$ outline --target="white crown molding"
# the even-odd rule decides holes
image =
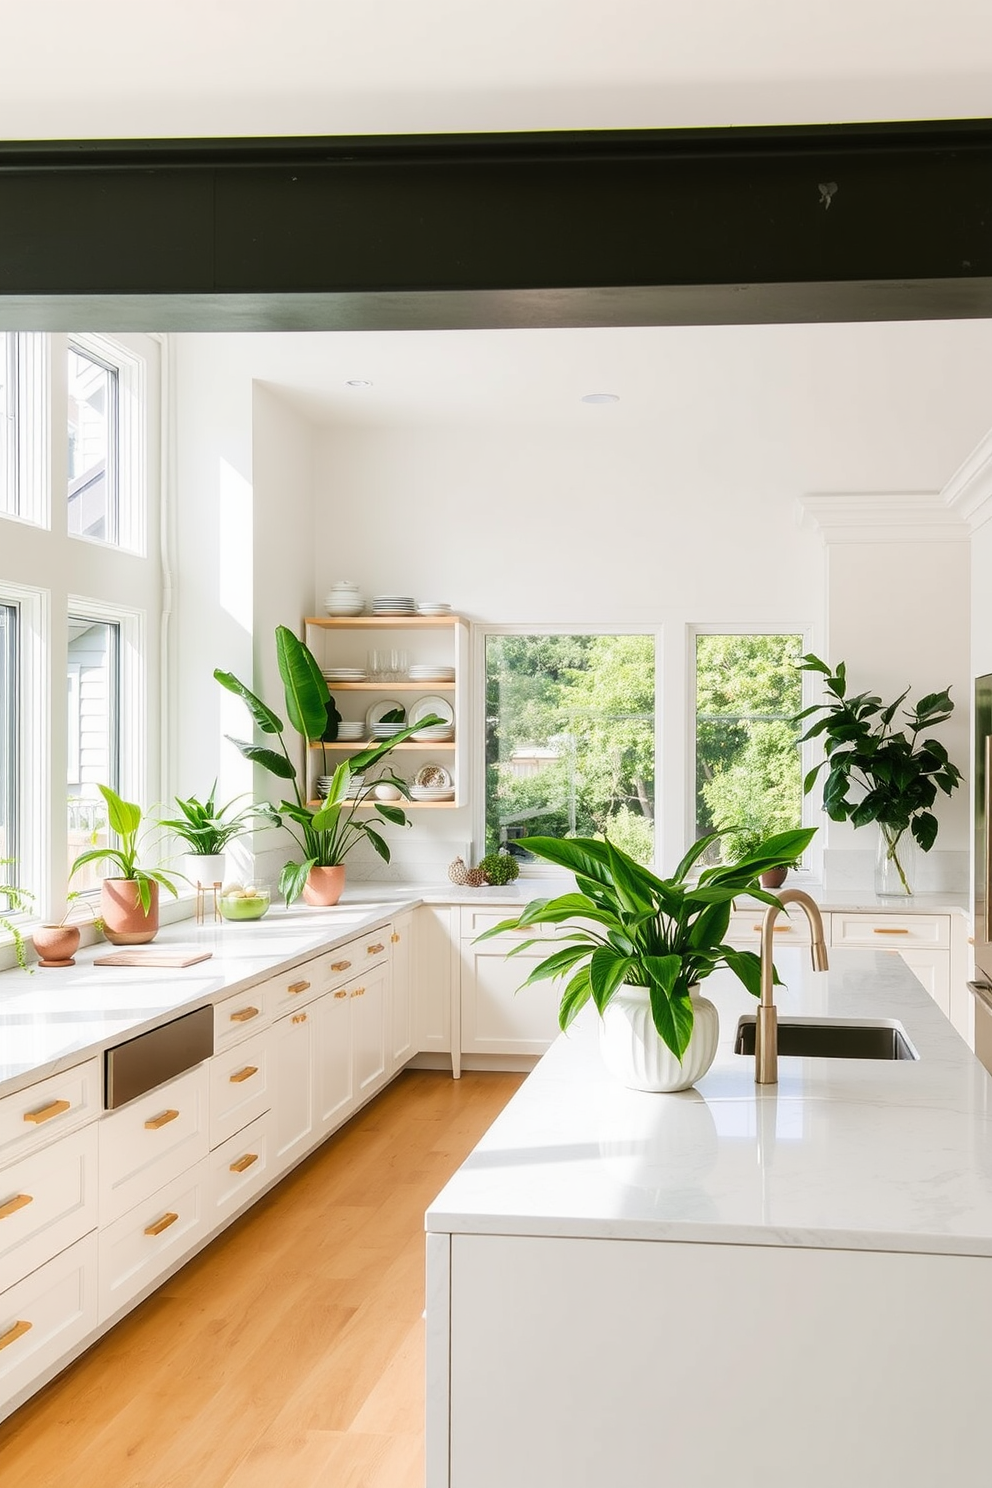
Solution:
[[[941,496],[949,510],[955,511],[973,532],[992,518],[992,430],[990,430],[966,459],[944,487]]]
[[[845,543],[891,543],[895,542],[948,543],[968,542],[971,530],[962,513],[949,507],[942,493],[930,492],[889,493],[885,492],[841,492],[837,493],[810,493],[798,498],[802,525],[817,527],[825,545]]]

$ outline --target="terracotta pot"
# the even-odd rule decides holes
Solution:
[[[153,881],[149,882],[150,898],[148,913],[143,910],[136,881],[121,879],[103,879],[100,912],[106,939],[114,945],[144,944],[153,940],[159,929],[159,885]]]
[[[770,869],[760,874],[760,883],[763,888],[770,889],[780,888],[786,881],[789,872],[787,867],[781,867]]]
[[[345,884],[345,865],[336,865],[329,867],[314,867],[310,871],[302,896],[307,905],[325,907],[335,905],[339,900]]]
[[[43,967],[62,967],[74,965],[74,953],[78,949],[80,938],[79,926],[73,925],[46,925],[37,927],[32,933],[31,938],[39,957],[38,966]]]

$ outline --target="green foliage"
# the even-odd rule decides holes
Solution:
[[[178,818],[160,820],[157,825],[172,832],[187,844],[189,852],[198,855],[220,854],[228,843],[244,833],[252,820],[266,815],[250,804],[231,815],[232,809],[242,797],[236,797],[219,807],[215,804],[216,780],[204,803],[194,796],[187,799],[174,798],[181,814]]]
[[[759,875],[766,870],[792,862],[804,852],[816,829],[800,829],[773,835],[734,865],[705,868],[693,885],[688,876],[711,845],[712,833],[696,842],[669,878],[662,880],[607,841],[585,838],[527,838],[521,844],[536,856],[574,873],[578,891],[529,902],[518,916],[505,920],[476,939],[483,940],[502,932],[549,924],[563,927],[563,934],[553,941],[559,948],[535,966],[523,986],[566,977],[559,1004],[559,1024],[565,1030],[590,998],[601,1013],[623,984],[648,987],[655,1029],[681,1061],[693,1027],[690,987],[727,965],[755,997],[760,989],[760,957],[725,944],[734,896],[745,892],[766,904],[779,904],[778,898],[760,888]],[[546,938],[522,939],[509,955],[535,945],[545,948]]]
[[[501,886],[509,883],[517,879],[519,875],[519,866],[515,858],[506,852],[492,852],[483,857],[478,866],[484,874],[490,885]]]
[[[875,821],[883,828],[898,866],[897,850],[899,838],[908,828],[923,851],[929,851],[937,836],[938,822],[931,810],[939,790],[949,796],[963,778],[942,744],[928,736],[919,742],[919,735],[947,721],[953,711],[948,689],[925,695],[915,704],[902,709],[909,688],[888,704],[869,692],[847,697],[846,663],[840,662],[834,670],[813,654],[802,657],[800,669],[820,673],[832,699],[797,713],[795,722],[815,717],[802,739],[822,738],[826,757],[805,776],[804,792],[809,794],[823,769],[827,771],[823,789],[823,809],[833,821],[850,820],[855,828]],[[907,725],[901,729],[892,726],[898,710]]]
[[[29,912],[35,896],[28,891],[8,883],[2,883],[0,887],[0,901],[6,901],[5,907],[8,911],[19,912]],[[0,915],[0,924],[12,937],[18,967],[23,970],[34,970],[27,966],[24,935],[17,924],[5,915]],[[14,860],[10,858],[0,859],[0,867],[13,866]]]
[[[150,907],[151,897],[150,883],[155,882],[178,898],[178,891],[172,880],[176,876],[167,870],[143,868],[138,861],[142,837],[143,814],[138,804],[125,801],[110,787],[100,784],[98,787],[107,804],[109,826],[118,837],[120,845],[93,848],[77,856],[70,871],[70,878],[83,866],[90,862],[106,862],[119,871],[104,876],[135,882],[143,912],[147,915]]]
[[[284,742],[284,721],[232,674],[216,668],[213,675],[220,685],[244,701],[258,729],[278,740],[279,750],[229,737],[243,756],[292,785],[293,800],[282,800],[276,808],[263,804],[254,809],[276,826],[283,826],[303,853],[303,862],[289,861],[281,871],[279,887],[289,905],[301,894],[311,867],[339,866],[357,843],[366,839],[381,858],[390,861],[390,848],[378,829],[382,821],[401,826],[409,824],[402,809],[375,800],[376,817],[364,820],[356,814],[377,785],[388,781],[409,799],[409,788],[396,775],[383,775],[348,797],[353,776],[366,773],[416,730],[443,722],[437,715],[429,716],[341,762],[334,771],[326,798],[317,806],[310,805],[304,797],[296,767]],[[275,634],[277,660],[284,691],[285,708],[292,727],[308,741],[325,743],[335,738],[340,718],[315,658],[303,642],[287,627],[277,626]],[[326,753],[323,758],[324,774],[327,770]]]

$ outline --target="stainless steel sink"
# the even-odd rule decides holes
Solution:
[[[778,1023],[778,1052],[781,1057],[794,1056],[802,1057],[895,1060],[917,1060],[918,1055],[901,1029],[890,1025],[780,1019]],[[738,1054],[754,1056],[756,1017],[745,1015],[739,1021],[733,1050]]]

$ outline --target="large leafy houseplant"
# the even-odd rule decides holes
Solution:
[[[477,938],[549,924],[565,927],[563,935],[555,938],[556,949],[533,969],[522,986],[568,977],[560,996],[559,1025],[564,1031],[590,999],[601,1014],[622,986],[648,988],[653,1025],[663,1041],[680,1061],[689,1043],[694,1019],[690,990],[722,966],[727,966],[756,998],[760,991],[760,957],[726,943],[734,897],[745,893],[765,903],[778,905],[778,898],[759,887],[759,874],[801,856],[816,829],[800,829],[773,835],[735,863],[702,869],[695,882],[690,881],[691,870],[722,833],[711,833],[696,842],[669,878],[660,878],[607,841],[588,838],[524,838],[519,845],[536,856],[574,873],[577,891],[530,901],[517,916],[503,921]],[[522,940],[508,955],[548,941],[537,938]]]
[[[939,790],[948,795],[961,784],[962,776],[940,741],[920,735],[945,722],[954,711],[948,688],[923,696],[915,705],[901,710],[906,727],[895,727],[895,717],[910,692],[908,688],[889,704],[866,692],[847,697],[846,663],[840,662],[835,669],[811,653],[800,659],[800,669],[822,674],[831,700],[808,707],[795,716],[794,723],[819,715],[802,736],[802,741],[823,738],[825,757],[804,778],[804,795],[811,791],[822,769],[827,771],[823,789],[823,810],[834,821],[850,820],[854,828],[877,822],[883,839],[885,853],[896,873],[903,893],[913,893],[902,854],[906,831],[925,853],[932,847],[938,832],[938,820],[931,810]]]
[[[375,787],[371,783],[350,794],[353,778],[371,769],[414,732],[443,721],[433,714],[341,762],[334,770],[325,799],[317,807],[306,802],[297,769],[286,745],[284,720],[231,673],[216,668],[213,675],[220,685],[244,700],[259,731],[275,741],[277,747],[231,738],[243,756],[292,786],[293,798],[269,809],[271,823],[285,826],[303,854],[303,862],[286,862],[280,874],[279,887],[289,905],[303,892],[312,868],[338,867],[359,842],[366,839],[381,858],[390,861],[390,848],[377,827],[382,820],[398,826],[409,825],[403,809],[375,800],[376,818],[362,818],[357,814]],[[340,718],[318,664],[308,647],[287,627],[278,626],[275,633],[277,663],[284,691],[286,713],[290,726],[307,741],[325,743],[335,740]],[[408,785],[393,774],[379,777],[373,784],[380,785],[387,781],[409,799]]]
[[[255,818],[267,816],[252,804],[235,811],[231,811],[242,797],[236,797],[219,807],[215,802],[216,780],[204,802],[195,796],[185,799],[174,797],[181,814],[176,818],[160,819],[159,826],[170,831],[184,842],[190,854],[198,856],[213,856],[223,852],[228,843],[244,833]]]
[[[134,882],[143,913],[148,916],[152,895],[151,884],[157,884],[178,898],[178,891],[172,880],[176,876],[168,870],[147,868],[138,863],[141,849],[143,814],[139,805],[124,800],[110,787],[100,784],[98,787],[107,805],[109,826],[117,838],[117,844],[91,848],[76,857],[71,867],[70,878],[85,864],[92,862],[104,862],[117,871],[106,874],[107,878]]]

